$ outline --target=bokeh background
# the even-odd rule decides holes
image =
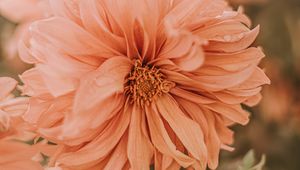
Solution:
[[[265,69],[272,82],[270,86],[264,87],[263,94],[264,97],[261,103],[257,107],[250,109],[252,120],[246,127],[238,126],[233,127],[236,133],[235,136],[236,140],[234,145],[235,151],[231,153],[227,152],[222,152],[220,170],[234,170],[241,166],[243,157],[250,149],[254,149],[257,160],[260,160],[261,155],[266,154],[266,162],[263,169],[268,170],[300,170],[300,0],[228,0],[236,10],[241,4],[246,14],[253,20],[253,26],[260,25],[261,31],[259,36],[254,45],[263,47],[266,57],[261,64]],[[22,73],[30,65],[24,65],[18,57],[9,57],[5,50],[6,43],[12,36],[17,24],[10,22],[0,15],[0,76],[10,76],[18,79],[18,74]]]

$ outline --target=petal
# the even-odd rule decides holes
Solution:
[[[169,96],[165,95],[160,97],[157,101],[157,106],[160,113],[163,118],[168,122],[170,126],[176,134],[188,151],[198,160],[202,163],[202,167],[204,168],[206,164],[207,158],[207,151],[204,142],[203,134],[199,125],[184,115],[184,114],[178,106],[178,104]]]
[[[233,136],[234,132],[227,127],[224,121],[220,116],[216,115],[215,118],[216,124],[215,122],[215,127],[219,137],[222,143],[227,145],[231,145],[233,142],[234,138]]]
[[[262,86],[263,85],[267,84],[271,84],[271,82],[269,78],[267,77],[265,73],[261,68],[257,67],[256,67],[250,78],[241,84],[237,85],[237,86],[230,89],[231,91],[240,90],[251,89]]]
[[[50,2],[49,0],[49,5],[51,9],[51,10],[55,16],[64,17],[69,19],[80,25],[81,25],[80,14],[80,13],[78,5],[79,0],[51,0]]]
[[[262,96],[259,92],[258,94],[249,98],[242,103],[248,106],[253,107],[257,105],[261,101],[262,97]]]
[[[168,37],[168,38],[166,42],[162,48],[158,58],[168,58],[172,60],[178,67],[185,71],[191,71],[195,70],[201,66],[204,62],[204,53],[202,47],[202,42],[193,36],[191,35],[176,35]]]
[[[260,93],[260,92],[262,88],[260,87],[257,88],[245,90],[233,91],[225,90],[218,92],[214,92],[213,94],[216,98],[222,102],[227,104],[234,105],[242,103],[247,100],[247,99],[252,97],[252,96],[257,94]]]
[[[181,166],[186,167],[187,167],[193,164],[195,160],[189,157],[183,153],[178,150],[177,150],[176,146],[172,141],[165,128],[163,122],[160,117],[156,108],[156,106],[152,106],[152,108],[148,108],[147,106],[146,110],[147,118],[149,126],[151,138],[154,145],[162,154],[171,157],[177,161]]]
[[[80,5],[81,16],[83,24],[87,30],[98,38],[102,40],[100,41],[106,42],[106,44],[114,49],[119,51],[123,54],[126,54],[126,43],[124,38],[113,33],[110,27],[112,21],[107,18],[109,14],[107,14],[108,12],[105,8],[103,4],[94,0],[84,0],[86,1],[81,1],[79,5]]]
[[[164,5],[168,5],[168,2],[166,1],[161,2],[148,0],[143,1],[135,0],[130,1],[114,0],[111,1],[104,1],[103,6],[107,15],[107,19],[111,26],[111,30],[117,35],[124,37],[127,45],[127,56],[133,57],[137,57],[146,58],[146,60],[150,60],[154,58],[156,49],[156,37],[157,32],[162,33],[162,28],[158,31],[158,26],[162,25],[158,20],[164,16],[158,12]],[[136,8],[137,5],[140,8]],[[148,15],[150,13],[153,15]]]
[[[161,68],[161,72],[165,74],[169,80],[181,85],[186,89],[198,91],[211,91],[211,92],[224,90],[224,89],[233,87],[243,82],[248,79],[256,68],[256,66],[257,65],[253,64],[242,70],[235,72],[230,72],[217,68],[208,68],[206,67],[205,69],[201,68],[202,72],[202,74],[191,74],[185,73],[185,74],[178,72],[162,69]]]
[[[230,105],[218,102],[213,104],[203,105],[203,106],[233,121],[240,124],[245,125],[249,122],[249,114],[247,111],[243,110],[240,104],[236,105]]]
[[[82,139],[88,140],[91,138],[86,138],[88,135],[86,134],[94,134],[100,129],[108,123],[124,106],[124,97],[121,95],[116,95],[114,96],[108,97],[108,98],[102,101],[96,107],[92,109],[86,110],[86,112],[78,113],[71,112],[70,114],[66,115],[66,117],[64,121],[63,130],[61,136],[64,140],[70,140],[74,141],[72,143],[76,142],[75,138],[82,142],[85,141]],[[74,127],[76,127],[76,130],[74,130]],[[107,109],[102,109],[105,108]]]
[[[39,64],[35,67],[41,75],[42,79],[46,86],[49,91],[49,93],[55,97],[58,97],[64,95],[73,91],[77,88],[79,83],[77,79],[70,77],[66,77],[66,75],[63,75],[57,70],[52,69],[49,65],[41,64]]]
[[[63,95],[76,89],[79,83],[79,79],[85,74],[91,71],[96,69],[96,67],[85,63],[86,62],[77,61],[79,60],[68,55],[65,55],[53,49],[49,48],[49,49],[40,50],[42,55],[46,56],[40,64],[36,64],[36,68],[39,72],[43,81],[51,94],[54,96],[58,96]]]
[[[200,44],[195,43],[191,48],[189,51],[189,53],[184,56],[181,57],[173,60],[176,65],[178,65],[182,70],[187,71],[192,71],[197,69],[203,65],[205,59],[204,58],[204,54],[203,50],[200,45]]]
[[[254,104],[259,102],[259,94],[262,88],[261,86],[266,84],[270,84],[270,80],[260,68],[256,67],[255,71],[252,74],[249,78],[242,83],[227,90],[222,91],[213,93],[213,95],[223,102],[229,104],[237,104],[245,102],[247,100],[253,96],[255,96],[252,103]]]
[[[39,2],[35,0],[25,0],[21,1],[17,0],[1,0],[0,3],[0,8],[1,14],[14,22],[19,23],[17,22],[22,22],[26,21],[33,20],[42,16],[42,9],[39,8],[38,5]]]
[[[18,57],[18,44],[21,40],[23,36],[27,31],[29,27],[29,23],[26,22],[26,23],[19,24],[14,31],[12,35],[9,36],[9,39],[7,39],[4,45],[5,54],[8,59],[14,59],[17,55]],[[24,56],[24,53],[23,54]]]
[[[205,90],[218,91],[219,91],[236,86],[236,85],[240,84],[248,79],[256,69],[256,63],[252,63],[254,64],[249,65],[245,68],[241,70],[232,72],[230,71],[225,71],[216,67],[206,67],[201,68],[201,73],[205,73],[206,74],[193,75],[189,76],[203,86]]]
[[[30,49],[30,39],[29,30],[28,32],[29,24],[28,26],[27,24],[23,26],[27,26],[26,30],[23,30],[22,36],[18,38],[18,50],[19,56],[21,59],[23,61],[30,64],[38,63],[39,61],[38,59],[34,57],[32,51]]]
[[[207,58],[205,61],[205,66],[214,66],[223,69],[227,71],[233,71],[231,72],[242,70],[249,66],[250,65],[255,63],[258,64],[259,62],[265,55],[260,48],[256,48],[252,47],[238,52],[230,53],[206,53]],[[201,72],[201,69],[198,71]]]
[[[122,94],[124,86],[125,81],[125,77],[130,71],[131,67],[131,63],[127,58],[123,57],[113,57],[104,62],[97,70],[91,72],[81,80],[79,87],[76,92],[74,102],[73,108],[73,112],[67,115],[63,126],[63,130],[61,133],[61,138],[64,140],[73,141],[72,143],[82,142],[90,139],[96,133],[95,129],[97,129],[100,127],[105,126],[105,123],[117,114],[124,105],[124,98]],[[73,128],[76,127],[76,130]]]
[[[63,119],[64,115],[64,111],[65,113],[71,106],[73,99],[74,95],[67,95],[65,96],[61,96],[57,98],[54,98],[45,100],[33,97],[30,98],[29,103],[29,107],[27,111],[24,115],[24,119],[28,122],[32,124],[37,126],[39,128],[47,128],[51,127]]]
[[[207,39],[211,41],[226,41],[227,36],[231,37],[230,36],[231,34],[232,39],[231,41],[237,40],[241,39],[244,32],[249,32],[249,28],[241,23],[237,20],[224,20],[213,24],[209,25],[199,29],[198,28],[196,32],[195,30],[195,34],[205,39]]]
[[[109,13],[108,17],[112,20],[114,30],[120,35],[121,35],[125,38],[127,46],[127,51],[126,49],[127,54],[126,56],[134,57],[139,55],[138,50],[135,43],[134,36],[134,30],[133,32],[134,27],[134,23],[136,19],[135,13],[139,9],[133,10],[134,5],[136,5],[140,3],[138,2],[134,1],[110,0],[112,1],[105,1],[103,2],[105,7]]]
[[[181,165],[178,164],[173,158],[166,155],[167,154],[162,154],[158,151],[156,149],[155,154],[154,162],[155,160],[154,167],[155,165],[154,169],[157,170],[162,170],[169,169],[174,170],[172,169],[176,170],[180,169]]]
[[[115,149],[106,165],[104,169],[104,170],[121,169],[123,168],[128,160],[127,155],[127,143],[128,137],[124,136],[120,141],[118,145]]]
[[[21,75],[19,76],[24,85],[19,88],[22,90],[22,95],[34,96],[38,96],[44,94],[48,94],[49,92],[49,90],[46,85],[43,79],[41,72],[36,68],[33,68],[26,71]]]
[[[174,87],[176,88],[172,88],[170,92],[172,93],[172,94],[185,99],[195,103],[202,104],[208,104],[213,103],[216,101],[212,99],[201,95],[196,93],[190,92],[179,87]]]
[[[39,163],[32,160],[32,159],[35,155],[39,153],[39,151],[37,150],[32,146],[18,142],[6,141],[0,141],[0,151],[1,155],[0,160],[0,169],[15,170],[19,170],[24,168],[24,167],[35,170],[41,170],[43,169]]]
[[[171,2],[173,6],[172,11],[171,9],[166,17],[167,23],[169,19],[170,20],[173,20],[172,23],[173,24],[177,26],[180,25],[182,28],[187,21],[190,21],[195,18],[196,15],[200,15],[201,17],[201,13],[198,11],[202,11],[203,13],[207,12],[206,7],[207,9],[207,4],[211,4],[209,0],[197,1],[199,0],[184,0],[180,1],[171,1]]]
[[[128,146],[127,153],[130,164],[132,169],[149,169],[154,152],[153,147],[147,134],[147,132],[145,133],[146,126],[146,122],[145,115],[142,110],[143,109],[138,106],[134,105],[129,128],[128,135],[129,133],[128,140]]]
[[[96,161],[100,161],[106,158],[117,145],[120,140],[125,133],[128,128],[131,117],[132,112],[132,108],[125,108],[125,110],[120,112],[118,115],[113,118],[101,133],[90,142],[76,152],[73,152],[62,154],[57,161],[57,162],[67,166],[77,166],[85,164]]]
[[[214,169],[216,169],[218,165],[219,160],[219,156],[221,144],[221,142],[218,135],[216,131],[215,124],[215,118],[214,114],[210,112],[211,113],[206,114],[209,130],[209,132],[207,135],[206,141],[208,152],[208,164],[209,168]]]
[[[176,83],[177,84],[182,86],[186,89],[198,90],[205,89],[205,86],[201,84],[201,82],[195,80],[190,77],[183,74],[177,71],[172,71],[164,69],[161,69],[161,72],[166,76],[168,80]]]
[[[108,98],[115,95],[122,93],[124,88],[125,78],[129,73],[132,67],[131,63],[127,58],[123,57],[114,57],[107,60],[96,70],[91,72],[81,80],[79,87],[76,93],[74,104],[74,108],[73,109],[76,114],[85,114],[89,110],[95,107]]]
[[[68,54],[72,56],[77,56],[77,55],[81,56],[92,55],[106,58],[112,56],[116,55],[120,55],[120,53],[113,50],[102,42],[97,39],[82,28],[78,25],[64,18],[55,17],[53,18],[38,21],[31,25],[30,30],[31,35],[36,41],[45,42],[44,47],[48,47],[45,45],[50,44],[52,48],[55,48],[64,51]]]
[[[217,23],[224,20],[225,19],[231,19],[228,17],[229,18],[222,17],[224,18],[220,17],[224,15],[228,12],[228,3],[225,1],[204,1],[205,5],[203,5],[201,6],[205,8],[201,8],[203,9],[197,11],[197,17],[193,17],[189,19],[189,21],[186,26],[189,29],[187,30],[191,30],[194,34],[198,32],[200,30],[204,29],[212,24]],[[236,13],[234,10],[233,13]]]
[[[0,100],[2,100],[6,98],[15,88],[18,83],[17,81],[11,78],[7,77],[0,77]]]
[[[189,101],[185,99],[180,98],[176,98],[176,99],[180,105],[184,110],[193,120],[199,124],[204,135],[205,136],[209,133],[208,130],[209,130],[208,125],[208,123],[206,119],[204,111],[201,108],[201,106],[195,103]]]
[[[0,111],[0,127],[1,131],[6,131],[10,129],[10,120],[11,122],[10,118],[9,114],[8,114],[5,112],[1,110]],[[1,132],[0,137],[1,138],[2,138],[8,134]]]
[[[16,97],[18,98],[14,98],[6,100],[0,103],[0,108],[4,111],[8,113],[9,113],[10,116],[22,116],[24,114],[28,107],[28,98],[24,97]]]
[[[240,35],[238,35],[238,37],[240,36],[242,37],[238,40],[236,40],[234,36],[237,36],[235,35],[224,35],[224,39],[220,41],[211,41],[204,49],[208,51],[212,51],[231,52],[236,52],[244,49],[248,47],[253,43],[257,36],[259,32],[259,26],[257,26],[257,27],[250,31],[242,34]]]

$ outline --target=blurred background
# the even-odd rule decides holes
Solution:
[[[252,114],[251,122],[245,127],[234,127],[236,139],[235,144],[236,150],[232,153],[223,153],[222,157],[223,166],[218,169],[232,169],[227,166],[233,164],[241,158],[248,150],[253,149],[256,153],[257,159],[261,154],[266,154],[266,164],[264,169],[269,170],[300,170],[300,0],[229,0],[236,9],[241,3],[244,8],[245,13],[249,15],[253,22],[253,26],[260,24],[261,31],[254,46],[262,46],[266,55],[266,57],[261,64],[266,71],[272,82],[271,86],[265,86],[263,92],[263,99],[260,105],[250,110]]]
[[[300,0],[228,0],[236,10],[241,4],[246,14],[253,20],[253,26],[260,25],[262,30],[254,46],[262,46],[267,56],[261,64],[272,81],[272,85],[264,87],[263,94],[264,97],[259,106],[251,109],[247,108],[252,112],[252,118],[250,123],[247,127],[238,126],[234,127],[236,140],[234,146],[236,149],[233,153],[226,152],[222,152],[220,170],[232,170],[236,169],[243,164],[242,159],[251,148],[255,151],[254,157],[259,161],[262,155],[266,154],[266,162],[263,169],[268,170],[300,170]],[[14,23],[9,21],[4,17],[0,15],[0,76],[11,76],[15,78],[27,68],[31,66],[24,65],[16,55],[15,50],[10,45],[14,43],[14,39],[18,36],[20,30],[20,24]],[[252,151],[246,160],[252,164]]]

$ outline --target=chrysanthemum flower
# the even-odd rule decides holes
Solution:
[[[38,170],[42,170],[42,166],[38,162],[34,161],[34,157],[39,153],[37,149],[26,144],[16,141],[16,139],[21,139],[21,128],[24,128],[22,118],[22,114],[26,111],[27,107],[28,100],[25,98],[14,98],[9,94],[15,87],[17,83],[16,81],[10,78],[5,77],[1,77],[0,80],[0,169],[7,170],[18,170],[26,168],[27,169]]]
[[[6,56],[10,58],[16,57],[17,56],[17,52],[18,50],[17,45],[21,38],[24,32],[26,32],[30,23],[38,19],[45,18],[43,17],[48,17],[50,14],[48,2],[47,0],[1,0],[0,3],[0,15],[4,16],[5,17],[9,20],[17,24],[18,24],[18,26],[9,40],[5,41],[5,48]]]
[[[236,123],[244,125],[249,122],[249,114],[241,108],[241,104],[252,106],[259,102],[261,85],[269,83],[269,80],[257,65],[264,56],[260,48],[250,47],[257,35],[260,28],[249,29],[250,22],[246,16],[229,8],[226,2],[221,0],[64,0],[50,0],[55,17],[35,22],[20,45],[20,53],[24,61],[36,65],[32,69],[25,72],[21,77],[24,83],[23,93],[30,96],[30,108],[25,116],[27,121],[35,125],[37,130],[43,137],[58,143],[62,147],[52,159],[51,164],[72,169],[149,169],[150,165],[154,164],[155,169],[178,169],[183,166],[200,170],[208,167],[214,170],[217,166],[220,149],[232,150],[233,132],[227,127]]]

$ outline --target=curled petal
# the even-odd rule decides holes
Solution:
[[[11,78],[7,77],[0,77],[0,100],[2,100],[6,98],[15,88],[17,84],[17,81]]]
[[[207,160],[207,151],[203,138],[203,134],[199,125],[190,119],[185,116],[174,100],[170,96],[166,95],[167,96],[161,96],[161,97],[157,102],[157,106],[158,110],[161,115],[169,124],[188,151],[194,157],[202,163],[202,168],[204,168],[206,164]]]
[[[158,110],[157,110],[155,106],[151,107],[153,108],[146,108],[146,111],[149,127],[151,129],[150,134],[154,145],[162,154],[167,155],[171,157],[177,161],[181,166],[186,167],[190,166],[191,165],[196,161],[176,149],[176,145],[173,143],[164,126],[163,122],[159,116]]]
[[[233,121],[234,122],[244,125],[246,125],[249,121],[249,114],[247,111],[243,110],[241,106],[239,105],[231,105],[220,103],[212,103],[214,104],[204,105],[204,106],[209,109]]]

